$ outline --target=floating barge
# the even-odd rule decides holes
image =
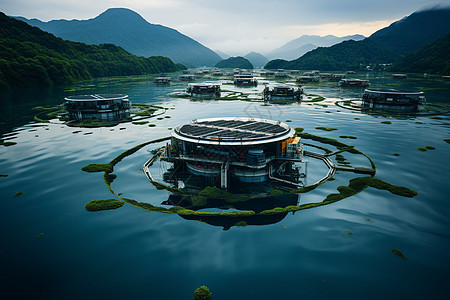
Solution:
[[[94,94],[92,95],[88,95],[70,96],[65,98],[64,108],[68,111],[70,119],[79,121],[88,120],[94,120],[96,119],[106,121],[117,121],[130,117],[130,111],[131,103],[128,99],[128,95],[120,94]]]
[[[297,78],[296,82],[299,83],[306,83],[315,82],[319,82],[319,77],[315,76],[301,76]]]
[[[268,101],[287,100],[296,101],[300,101],[303,90],[301,87],[297,87],[286,85],[275,85],[277,86],[270,87],[268,86],[264,89],[263,94],[264,100]]]
[[[252,86],[257,86],[258,82],[256,79],[254,79],[252,74],[250,73],[243,73],[245,74],[240,74],[234,75],[234,85],[239,86],[249,86],[254,87]]]
[[[221,96],[221,93],[220,84],[204,83],[190,83],[187,88],[186,91],[191,97],[196,98],[217,98]]]
[[[244,183],[260,183],[272,180],[295,186],[303,186],[302,180],[306,177],[306,167],[303,161],[303,146],[300,142],[300,137],[295,137],[295,130],[291,128],[285,123],[269,120],[253,118],[214,118],[194,120],[187,124],[181,125],[173,130],[171,143],[161,155],[161,159],[173,163],[173,168],[163,176],[165,181],[177,184],[180,177],[186,172],[192,175],[202,177],[204,182],[209,179],[222,188],[228,188],[233,181]]]
[[[395,79],[407,79],[407,75],[405,74],[392,74],[392,78]]]
[[[363,96],[362,103],[362,108],[371,109],[389,109],[411,111],[417,111],[419,105],[427,103],[423,92],[419,91],[403,91],[392,89],[366,89]]]
[[[369,86],[369,82],[368,80],[354,79],[342,79],[339,81],[339,85],[342,87],[367,87]]]
[[[180,75],[180,80],[183,81],[194,81],[195,79],[195,75],[191,74],[182,74],[184,75]]]
[[[171,83],[171,78],[169,77],[158,77],[154,79],[154,83],[157,84],[163,85],[167,85]]]

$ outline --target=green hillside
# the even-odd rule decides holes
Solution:
[[[391,68],[392,71],[409,72],[422,73],[422,72],[435,74],[450,75],[450,33],[442,38],[423,47],[395,63]]]
[[[152,57],[148,58],[138,57],[127,52],[121,48],[111,44],[105,44],[97,46],[74,42],[65,41],[39,29],[31,26],[21,21],[11,18],[0,12],[0,88],[40,85],[62,84],[94,77],[133,75],[168,72],[176,71],[184,66],[174,64],[168,57]]]
[[[227,59],[221,61],[216,64],[215,67],[220,68],[235,68],[248,69],[252,69],[254,68],[250,61],[245,58],[239,56],[237,57],[231,57]]]

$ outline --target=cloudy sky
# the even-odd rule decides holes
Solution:
[[[340,36],[355,34],[362,34],[366,36],[418,10],[444,4],[448,6],[449,0],[369,0],[226,0],[94,0],[1,0],[0,10],[10,16],[20,16],[47,21],[55,19],[77,19],[81,20],[93,18],[112,6],[133,9],[149,22],[174,28],[214,50],[219,50],[230,55],[244,55],[251,51],[255,51],[265,54],[291,40],[305,34],[322,36],[329,34]]]

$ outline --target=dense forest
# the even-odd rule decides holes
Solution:
[[[253,66],[248,59],[239,56],[237,57],[231,57],[227,59],[221,61],[216,64],[215,67],[220,68],[236,68],[247,69],[251,69],[255,68]]]
[[[442,38],[437,40],[434,42],[429,44],[407,56],[394,64],[390,69],[394,71],[410,72],[417,73],[421,72],[445,75],[450,75],[450,33]]]
[[[38,85],[64,84],[79,80],[89,79],[94,77],[135,75],[170,72],[186,68],[182,65],[175,64],[168,58],[159,56],[146,58],[133,55],[119,47],[111,44],[95,45],[87,45],[82,43],[66,41],[23,22],[7,16],[0,12],[0,88],[18,87]]]

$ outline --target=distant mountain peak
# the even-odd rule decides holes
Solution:
[[[38,21],[21,18],[20,19],[30,24],[64,39],[91,44],[102,44],[107,43],[114,44],[138,56],[163,56],[171,58],[174,62],[181,63],[187,66],[212,66],[222,59],[216,53],[189,37],[172,28],[147,22],[139,13],[127,8],[110,8],[105,11],[96,17],[88,20],[56,20],[45,22]]]

